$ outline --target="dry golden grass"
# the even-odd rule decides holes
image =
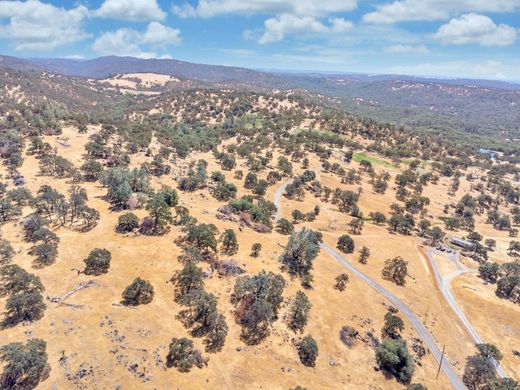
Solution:
[[[351,350],[339,340],[339,331],[343,325],[353,326],[364,336],[369,330],[379,338],[386,307],[384,298],[352,275],[344,293],[334,289],[334,278],[345,269],[323,251],[316,260],[314,270],[314,289],[306,291],[313,305],[309,322],[304,334],[312,334],[320,347],[316,368],[303,367],[292,342],[303,336],[289,331],[283,321],[284,307],[268,338],[258,346],[246,346],[240,339],[240,328],[234,321],[230,298],[235,278],[220,278],[215,274],[206,280],[206,289],[218,297],[219,309],[225,316],[230,330],[222,352],[209,355],[208,367],[185,374],[163,366],[171,337],[192,337],[176,317],[180,308],[173,300],[173,287],[168,281],[181,266],[176,258],[181,251],[173,242],[182,233],[175,227],[162,237],[117,234],[114,230],[120,212],[111,212],[102,198],[107,191],[98,184],[83,183],[89,194],[89,205],[101,212],[99,224],[89,232],[81,233],[63,227],[56,230],[61,239],[57,263],[42,269],[34,269],[19,223],[8,223],[1,227],[3,236],[18,250],[14,262],[40,276],[46,288],[45,296],[60,296],[82,282],[93,279],[97,285],[73,294],[66,302],[85,307],[74,308],[49,302],[44,317],[37,322],[0,331],[1,344],[36,337],[46,340],[52,370],[49,378],[39,385],[41,389],[93,388],[109,389],[119,385],[123,388],[156,389],[199,389],[203,388],[286,389],[300,385],[313,389],[403,389],[402,385],[374,370],[375,360],[373,349],[359,341]],[[473,351],[471,340],[437,292],[427,261],[420,251],[421,240],[413,237],[390,234],[385,228],[366,222],[362,235],[354,236],[356,253],[346,257],[356,263],[358,249],[363,245],[370,247],[371,255],[367,265],[358,264],[361,269],[407,303],[424,323],[440,345],[445,344],[448,357],[461,374],[466,357]],[[504,368],[514,377],[515,360],[508,349],[520,336],[520,310],[511,303],[497,300],[491,286],[484,286],[473,274],[454,281],[454,290],[470,320],[486,340],[497,344],[505,354]],[[181,201],[199,221],[215,223],[220,229],[233,228],[237,233],[240,249],[234,257],[249,275],[265,270],[281,273],[278,259],[288,238],[277,233],[259,234],[248,228],[238,232],[238,223],[218,221],[214,216],[220,204],[205,191],[179,194]],[[319,203],[322,211],[316,221],[306,225],[323,232],[325,241],[335,247],[338,236],[346,232],[349,216],[307,194],[303,203],[282,199],[283,215],[287,216],[297,207],[306,213]],[[83,147],[91,133],[100,129],[91,127],[88,134],[78,134],[74,128],[66,127],[61,137],[45,137],[65,157],[78,166],[82,163]],[[122,290],[137,276],[152,281],[156,296],[150,304],[133,308],[119,306]],[[43,184],[49,184],[64,194],[71,183],[38,175],[38,161],[27,155],[20,172],[28,179],[27,186],[33,193]],[[83,259],[96,247],[110,249],[112,262],[109,273],[96,277],[77,273],[84,268]],[[374,194],[365,177],[359,206],[367,215],[369,211],[387,212],[395,198],[395,189],[389,189],[385,195]],[[402,255],[409,263],[409,276],[406,287],[400,287],[380,278],[385,259]],[[442,374],[435,380],[437,363],[430,353],[422,359],[413,381],[425,384],[431,389],[447,389],[451,386]],[[442,216],[442,208],[446,201],[447,181],[442,179],[439,185],[425,187],[425,195],[433,199],[429,211],[435,217]],[[184,170],[177,165],[169,177],[155,178],[151,181],[155,188],[165,185],[175,186],[174,178]],[[358,188],[341,184],[337,176],[321,172],[319,180],[330,187]],[[284,293],[287,302],[301,287],[298,280],[292,280],[284,273],[288,285]],[[193,159],[204,158],[209,162],[208,171],[221,170],[210,154],[196,154]],[[231,172],[225,172],[228,181],[237,184],[240,196],[248,192]],[[249,257],[251,245],[256,242],[263,244],[259,259]],[[405,319],[406,329],[403,336],[410,344],[417,334]],[[141,164],[147,158],[142,153],[132,156],[132,167]],[[87,376],[75,379],[80,368],[87,368]],[[457,196],[448,200],[456,201],[466,189],[464,182]],[[266,198],[273,199],[275,186],[269,188]],[[247,171],[243,160],[237,168]],[[196,344],[203,350],[201,339],[195,339]],[[147,213],[142,210],[136,210],[140,218]],[[502,254],[503,246],[500,241],[497,254]],[[311,158],[311,167],[319,162]],[[451,272],[448,266],[442,272]],[[477,291],[464,288],[469,285]],[[295,164],[297,174],[301,169]]]

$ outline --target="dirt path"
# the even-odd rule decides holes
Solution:
[[[438,362],[441,362],[442,352],[433,338],[426,328],[419,319],[405,303],[374,280],[359,270],[339,254],[332,248],[323,242],[320,247],[326,251],[330,256],[336,260],[360,279],[366,283],[371,287],[380,293],[402,312],[407,318],[428,347]],[[466,390],[465,386],[447,359],[442,359],[442,369],[452,384],[453,388],[457,390]],[[281,199],[286,188],[293,180],[288,180],[279,186],[275,193],[274,202],[277,208],[275,219],[276,223],[282,217],[281,212]]]
[[[475,270],[464,266],[459,262],[456,254],[444,254],[433,249],[429,249],[426,254],[434,273],[437,287],[440,292],[443,296],[445,300],[450,306],[455,314],[466,329],[469,334],[476,344],[481,344],[485,342],[482,339],[467,319],[455,300],[451,290],[451,282],[459,276],[465,273],[473,273],[477,271]],[[434,258],[433,254],[443,255],[456,266],[457,270],[443,277],[439,270],[436,262]],[[503,369],[497,361],[493,359],[493,363],[498,375],[502,378],[507,377]]]

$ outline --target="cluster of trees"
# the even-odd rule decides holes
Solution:
[[[33,243],[30,253],[35,256],[35,262],[37,266],[47,266],[53,263],[56,259],[58,252],[58,244],[60,240],[58,236],[47,227],[50,223],[48,219],[43,217],[39,214],[32,214],[25,219],[22,223],[24,230],[24,237],[26,241]]]
[[[311,222],[315,220],[316,216],[320,214],[320,209],[318,205],[316,205],[312,211],[305,213],[304,213],[297,209],[293,210],[291,216],[292,214],[293,222],[296,224],[302,221],[304,221]]]
[[[502,298],[508,299],[515,303],[520,304],[520,262],[516,259],[515,261],[506,263],[499,265],[493,262],[488,262],[484,263],[479,266],[479,277],[488,282],[489,283],[496,283],[496,295]]]
[[[316,176],[315,172],[307,170],[300,175],[294,178],[293,178],[292,182],[288,184],[284,192],[284,196],[290,199],[303,200],[304,194],[304,185],[314,180]]]
[[[235,185],[231,183],[226,182],[225,177],[222,173],[217,171],[212,173],[211,178],[215,184],[214,188],[212,190],[212,194],[217,200],[222,201],[228,201],[236,197],[237,189]]]
[[[0,347],[0,360],[3,364],[4,369],[0,377],[0,388],[5,389],[33,389],[37,387],[40,382],[48,378],[51,369],[48,363],[48,356],[46,350],[46,342],[38,338],[28,340],[25,344],[18,342],[11,343]]]
[[[61,225],[68,223],[72,225],[81,220],[83,230],[90,229],[96,225],[100,217],[99,211],[87,205],[88,197],[86,190],[76,185],[72,185],[68,190],[69,197],[67,201],[65,196],[48,185],[42,185],[39,189],[33,203],[37,213],[43,215],[50,220]]]
[[[24,160],[23,159],[22,150],[23,152],[24,140],[23,135],[16,129],[9,129],[0,133],[0,146],[2,149],[0,153],[0,157],[4,159],[5,164],[9,173],[13,177],[19,175],[17,169],[22,166]]]
[[[2,323],[3,326],[13,326],[21,322],[27,321],[31,322],[39,319],[43,316],[46,306],[43,300],[42,292],[44,291],[44,287],[39,277],[26,271],[17,265],[13,264],[10,264],[0,267],[0,297],[7,297],[5,308],[4,319]]]
[[[181,178],[178,183],[179,190],[192,192],[205,187],[208,178],[207,167],[208,163],[204,160],[198,160],[195,166],[195,162],[191,162],[187,175]]]
[[[259,198],[255,199],[249,195],[236,200],[229,201],[229,205],[233,213],[246,212],[250,215],[253,222],[257,222],[262,224],[270,228],[272,227],[272,223],[271,218],[276,212],[276,207],[273,202],[265,200],[264,198]]]
[[[143,168],[136,168],[129,170],[125,168],[115,167],[104,171],[100,176],[100,180],[103,186],[107,188],[107,200],[111,203],[113,208],[117,210],[126,209],[130,209],[143,206],[147,200],[150,193],[151,193],[150,178],[149,174]]]
[[[58,178],[62,178],[73,177],[77,171],[74,166],[70,161],[63,157],[57,154],[53,153],[52,154],[48,154],[40,158],[39,162],[39,166],[41,174]]]
[[[376,361],[381,369],[395,377],[400,383],[409,384],[415,371],[415,365],[413,359],[408,350],[406,342],[400,335],[404,330],[404,324],[401,318],[391,311],[385,313],[384,324],[382,330],[383,341],[376,349]]]
[[[494,344],[476,344],[478,353],[467,358],[466,364],[463,376],[463,381],[469,390],[489,389],[492,390],[516,390],[520,389],[519,383],[510,378],[497,378],[494,362],[501,360],[503,356],[499,349]]]
[[[205,337],[204,342],[207,352],[217,352],[221,350],[225,342],[228,331],[228,327],[224,315],[218,311],[217,304],[217,298],[212,294],[207,292],[204,288],[204,275],[202,269],[196,265],[197,261],[201,261],[203,257],[195,248],[191,248],[180,259],[185,262],[183,268],[172,277],[172,281],[175,287],[175,301],[186,308],[179,313],[179,317],[185,326],[192,329],[191,334],[195,337]]]
[[[262,179],[258,180],[257,175],[253,172],[248,172],[244,180],[244,188],[251,190],[254,195],[260,196],[264,196],[266,192],[269,185],[269,181]]]
[[[139,227],[141,232],[145,234],[157,235],[163,234],[167,231],[169,224],[174,222],[173,216],[170,209],[178,205],[178,195],[176,190],[166,186],[157,192],[153,192],[150,186],[150,179],[148,173],[143,169],[135,169],[131,171],[120,168],[111,168],[101,174],[101,181],[104,186],[108,188],[107,198],[112,204],[115,209],[131,209],[144,206],[149,214],[140,224],[136,215],[132,213],[127,213],[120,216],[116,227],[116,231],[126,233],[133,231]]]

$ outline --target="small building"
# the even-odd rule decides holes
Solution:
[[[452,237],[450,241],[451,243],[464,249],[470,250],[474,248],[475,244],[469,241],[456,237]]]

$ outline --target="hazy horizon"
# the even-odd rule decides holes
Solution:
[[[520,81],[520,47],[518,36],[520,25],[520,0],[503,0],[490,2],[415,0],[376,0],[370,4],[357,0],[325,0],[318,3],[308,0],[253,0],[242,2],[231,0],[94,0],[74,3],[62,0],[43,0],[15,1],[0,1],[0,40],[4,54],[19,57],[71,58],[93,58],[107,55],[130,56],[142,58],[173,58],[194,63],[219,64],[248,68],[270,68],[282,70],[319,70],[323,72],[361,72],[371,74],[388,74]]]

